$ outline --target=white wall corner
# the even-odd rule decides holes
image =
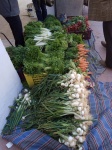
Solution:
[[[15,98],[17,98],[18,94],[19,94],[23,87],[19,77],[13,65],[7,52],[6,51],[6,50],[1,40],[0,41],[0,135],[1,133],[3,128],[6,123],[6,118],[9,114],[10,111],[9,106],[12,106],[14,102]]]

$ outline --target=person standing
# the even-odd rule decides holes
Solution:
[[[32,0],[33,4],[35,8],[36,14],[39,22],[40,21],[44,21],[47,16],[47,11],[46,7],[45,0]]]
[[[15,41],[15,45],[17,46],[21,45],[23,46],[25,45],[22,26],[21,20],[19,15],[20,11],[19,10],[18,1],[16,0],[0,0],[0,16],[1,14],[4,18],[9,24],[13,34]]]
[[[112,68],[112,0],[89,0],[89,5],[88,16],[89,20],[98,21],[102,21],[103,23],[103,30],[104,36],[106,43],[106,60],[103,62],[101,62],[102,65],[106,65],[106,67],[111,68]]]

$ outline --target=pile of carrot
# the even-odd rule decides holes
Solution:
[[[87,77],[89,77],[89,75],[93,74],[90,72],[88,72],[88,69],[89,63],[86,58],[88,54],[89,50],[86,49],[84,44],[79,44],[77,45],[78,51],[78,56],[77,63],[78,61],[78,66],[81,70],[83,72],[87,72]],[[76,61],[75,59],[74,61]]]
[[[83,71],[81,72],[86,72],[88,68],[89,63],[85,60],[87,59],[83,57],[80,57],[78,61],[79,61],[79,65],[77,66]]]
[[[89,51],[89,50],[86,49],[84,44],[79,44],[77,45],[79,58],[82,57],[86,57]]]
[[[88,68],[89,64],[89,62],[87,62],[86,58],[89,51],[89,50],[86,49],[84,44],[79,44],[77,45],[78,51],[78,66],[81,70],[82,72],[86,72]]]

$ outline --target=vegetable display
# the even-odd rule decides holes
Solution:
[[[84,142],[86,134],[88,133],[89,127],[92,123],[92,118],[89,112],[88,98],[89,92],[87,88],[89,86],[89,82],[85,80],[85,76],[82,74],[77,73],[76,70],[72,69],[67,74],[61,75],[49,75],[45,78],[44,78],[42,82],[34,87],[27,95],[27,92],[24,96],[19,95],[19,100],[15,100],[21,104],[17,107],[16,114],[15,112],[10,116],[12,117],[15,114],[17,122],[12,126],[11,122],[9,118],[9,124],[5,127],[4,132],[5,133],[12,130],[15,125],[17,125],[16,123],[22,119],[22,124],[19,125],[24,129],[27,130],[34,128],[40,130],[45,133],[49,135],[60,142],[63,143],[68,146],[74,148],[80,148],[82,143]],[[28,104],[27,108],[26,106],[26,99],[28,103]],[[10,127],[10,130],[7,129]]]
[[[7,119],[7,123],[3,130],[3,134],[8,134],[12,133],[15,127],[19,126],[24,129],[27,130],[34,128],[39,130],[49,135],[60,142],[74,149],[82,150],[82,145],[89,131],[89,128],[92,123],[92,117],[90,113],[90,108],[88,102],[88,97],[90,93],[88,87],[91,87],[91,83],[87,79],[88,75],[90,77],[91,73],[88,68],[89,63],[87,60],[89,50],[87,50],[81,35],[77,35],[73,33],[69,34],[66,32],[60,22],[54,16],[48,15],[48,16],[43,23],[39,22],[32,22],[28,23],[25,27],[25,47],[18,47],[18,51],[13,50],[18,59],[11,58],[14,63],[18,66],[23,65],[24,73],[30,75],[45,73],[46,75],[39,84],[35,85],[30,91],[26,89],[21,92],[15,102],[13,107],[11,107],[11,113]],[[80,16],[78,17],[72,17],[70,22],[68,22],[67,26],[77,24],[77,29],[81,29],[79,30],[84,31],[88,28],[85,24],[85,18]],[[12,51],[9,50],[9,54],[12,55]]]

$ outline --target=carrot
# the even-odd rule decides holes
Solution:
[[[81,54],[87,54],[87,52],[85,51],[82,51],[77,53]]]
[[[78,50],[84,50],[86,48],[84,47],[78,47]]]
[[[77,47],[79,47],[77,48],[82,47],[82,48],[86,46],[83,44],[78,44]]]
[[[85,76],[86,79],[90,79],[90,76]]]
[[[90,75],[93,73],[91,72],[86,73],[89,75]]]

